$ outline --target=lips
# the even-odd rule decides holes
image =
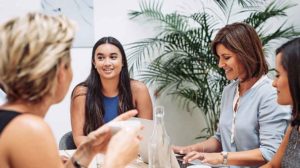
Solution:
[[[231,71],[230,69],[224,69],[225,73],[227,73]]]
[[[103,69],[103,72],[108,73],[110,73],[114,70],[112,69]]]

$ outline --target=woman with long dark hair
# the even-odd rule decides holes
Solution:
[[[276,78],[273,83],[273,85],[277,90],[277,103],[284,105],[292,105],[292,120],[290,125],[288,128],[284,138],[277,152],[271,161],[262,167],[275,167],[292,168],[299,167],[300,163],[300,128],[299,130],[300,122],[300,65],[300,38],[296,38],[284,44],[276,50],[276,71],[277,73]]]
[[[85,138],[88,133],[96,129],[103,124],[108,122],[123,112],[133,109],[138,109],[138,114],[137,116],[141,118],[152,119],[152,102],[147,87],[141,82],[135,80],[131,80],[129,75],[127,61],[124,49],[120,42],[116,39],[112,37],[103,37],[95,43],[92,52],[91,65],[91,70],[87,79],[83,82],[79,84],[74,88],[71,99],[71,119],[73,135],[75,143],[78,146]]]

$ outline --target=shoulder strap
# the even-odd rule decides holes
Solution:
[[[13,111],[0,110],[0,135],[4,129],[9,123],[12,120],[17,116],[21,114],[21,113]]]

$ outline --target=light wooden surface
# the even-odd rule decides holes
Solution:
[[[94,159],[92,161],[89,166],[89,168],[103,168],[104,156],[103,154],[99,154],[97,155],[96,155]],[[148,168],[148,165],[143,162],[140,158],[137,158],[137,159],[133,161],[133,162],[126,166],[126,168]],[[63,155],[67,157],[71,157],[75,151],[76,150],[59,150],[60,155]]]

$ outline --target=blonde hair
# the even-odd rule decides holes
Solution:
[[[58,65],[65,59],[70,63],[70,50],[75,32],[73,24],[64,16],[50,16],[39,13],[29,13],[27,15],[13,19],[1,25],[0,30],[0,84],[3,85],[4,91],[6,92],[8,101],[11,102],[18,100],[22,100],[34,102],[38,102],[46,95],[52,93],[52,89],[55,84],[55,78]]]

